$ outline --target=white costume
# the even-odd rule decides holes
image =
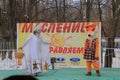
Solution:
[[[24,70],[26,70],[28,73],[33,74],[46,71],[47,69],[48,71],[48,65],[50,65],[50,59],[49,48],[49,44],[44,42],[43,42],[41,37],[32,33],[31,33],[25,42],[22,47],[22,49],[25,55],[23,58],[22,62]],[[37,27],[32,31],[36,31],[40,30],[40,26],[38,27]]]

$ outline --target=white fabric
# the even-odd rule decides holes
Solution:
[[[27,72],[32,74],[40,72],[44,72],[44,68],[40,69],[42,68],[41,67],[40,64],[42,65],[44,67],[45,63],[45,60],[49,65],[50,63],[50,58],[49,49],[49,45],[45,45],[43,41],[42,42],[42,38],[37,36],[32,33],[30,35],[23,45],[22,48],[24,52],[25,56],[23,58],[22,63],[23,61],[23,66],[24,70],[28,71]],[[34,66],[33,65],[35,62],[35,60],[37,64],[38,62],[39,66],[38,64],[38,69],[37,70],[33,69]],[[42,49],[45,48],[47,49]]]
[[[49,48],[50,44],[45,42],[42,42],[41,49],[41,56],[42,54],[41,59],[43,60],[41,60],[43,65],[45,65],[45,61],[49,64],[47,65],[51,65],[50,61],[50,57]],[[42,57],[43,56],[45,57]]]
[[[41,30],[41,26],[36,26],[33,30],[33,31],[37,31]]]

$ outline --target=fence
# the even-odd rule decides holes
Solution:
[[[8,51],[9,49],[9,51],[8,55],[11,60],[12,58],[12,54],[11,56],[12,52],[12,49],[16,49],[16,43],[11,41],[7,42],[9,41],[0,41],[0,46],[1,52],[2,60],[5,58]]]
[[[13,45],[16,43],[12,42],[0,42],[0,69],[18,69],[18,64],[17,66],[18,63],[16,62],[18,62],[16,58],[14,56],[14,51],[16,50],[16,46]],[[120,63],[119,65],[120,59],[120,48],[103,48],[101,54],[101,67],[104,68],[120,68]]]
[[[16,42],[11,41],[7,42],[9,41],[0,41],[0,49],[16,49]]]

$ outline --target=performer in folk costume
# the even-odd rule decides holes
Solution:
[[[99,55],[98,50],[99,52],[98,48],[99,50],[99,39],[95,36],[98,30],[98,23],[94,23],[92,24],[86,25],[85,28],[85,33],[87,33],[87,38],[84,44],[83,53],[85,61],[86,59],[87,70],[87,74],[85,75],[89,76],[92,75],[91,73],[92,67],[92,63],[95,70],[96,70],[97,76],[100,76],[99,65]]]
[[[40,35],[41,31],[41,27],[39,25],[37,28],[36,26],[33,30],[33,31],[29,36],[23,45],[18,49],[22,49],[24,53],[25,56],[23,57],[22,62],[23,69],[29,74],[33,75],[37,75],[42,72],[44,72],[48,70],[48,66],[50,65],[50,60],[49,47],[49,43],[47,43],[43,42],[43,41]]]

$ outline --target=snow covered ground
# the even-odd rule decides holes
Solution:
[[[115,55],[114,59],[113,57],[112,68],[120,68],[120,48],[116,48],[114,49]],[[105,57],[105,53],[106,49],[104,49],[103,52],[103,62],[102,67],[104,67]]]
[[[8,58],[8,55],[5,56],[7,57],[3,60],[1,60],[2,58],[1,52],[0,50],[0,70],[4,70],[15,69],[21,69],[21,67],[18,67],[17,63],[17,59],[15,59],[14,54],[14,52],[12,52],[12,59]],[[112,67],[115,68],[120,68],[120,48],[116,48],[115,50],[114,48],[115,54],[115,58],[113,58],[113,60]],[[105,48],[103,51],[103,56],[102,61],[103,59],[102,67],[104,67],[104,64],[105,60],[104,62],[105,58]],[[5,53],[8,54],[8,52]]]
[[[12,59],[8,58],[8,52],[6,52],[6,57],[3,61],[2,59],[2,55],[0,51],[0,70],[7,69],[5,70],[10,69],[17,69],[17,58],[16,60],[12,51]]]

